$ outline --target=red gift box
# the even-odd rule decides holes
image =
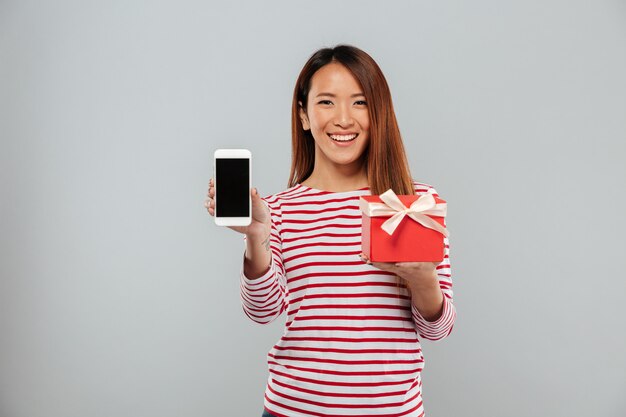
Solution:
[[[379,196],[362,196],[360,200],[360,208],[362,212],[362,251],[372,262],[442,262],[444,255],[444,237],[448,236],[444,221],[448,204],[443,200],[431,194],[397,196],[391,189]]]

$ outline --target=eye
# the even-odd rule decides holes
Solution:
[[[330,105],[333,103],[329,100],[321,100],[317,103],[319,104],[326,105]]]
[[[364,100],[360,100],[355,102],[355,105],[359,105],[363,106],[367,105],[367,102]]]

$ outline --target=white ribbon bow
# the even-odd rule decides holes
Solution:
[[[365,207],[364,213],[371,217],[381,217],[392,216],[382,224],[381,228],[391,236],[404,218],[407,215],[425,227],[435,230],[441,233],[446,237],[450,236],[447,229],[427,215],[445,217],[447,210],[447,203],[436,203],[435,199],[432,194],[423,194],[407,208],[391,188],[379,196],[383,203],[368,203]]]

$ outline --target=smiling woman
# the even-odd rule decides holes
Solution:
[[[289,185],[294,186],[300,183],[312,184],[321,175],[332,181],[332,188],[325,188],[321,183],[315,188],[334,189],[342,177],[332,177],[320,164],[321,151],[325,148],[330,134],[358,133],[355,145],[349,147],[351,155],[358,154],[360,163],[343,166],[335,164],[334,168],[355,177],[366,177],[373,194],[380,194],[390,188],[400,194],[415,194],[389,88],[381,69],[369,55],[360,49],[345,45],[340,45],[334,48],[323,48],[313,54],[303,68],[296,82],[292,107],[292,164]],[[361,170],[355,173],[355,166]]]
[[[433,187],[412,180],[392,105],[390,92],[381,70],[371,57],[357,48],[343,45],[319,50],[306,63],[297,80],[292,107],[292,132],[293,158],[288,190],[261,199],[256,191],[252,191],[253,213],[251,226],[231,228],[246,235],[246,250],[241,278],[241,299],[245,313],[256,323],[269,323],[286,311],[285,333],[268,354],[269,377],[265,394],[264,416],[423,416],[421,373],[424,361],[419,338],[438,340],[450,334],[456,315],[452,295],[448,238],[444,239],[445,249],[443,262],[373,263],[361,255],[361,215],[358,202],[361,196],[379,194],[391,188],[398,194],[437,194]],[[206,207],[214,215],[214,186],[210,182]]]
[[[314,171],[303,184],[316,188],[325,188],[338,178],[332,171],[342,170],[347,181],[352,177],[366,179],[365,165],[361,162],[361,157],[369,144],[369,114],[365,97],[357,80],[346,67],[338,63],[333,62],[319,69],[312,78],[308,101],[305,105],[299,102],[299,116],[304,130],[309,131],[315,142],[315,160]],[[363,186],[368,185],[364,181]]]

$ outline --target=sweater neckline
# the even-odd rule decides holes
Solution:
[[[313,188],[299,183],[298,186],[306,190],[306,191],[310,191],[328,194],[345,194],[361,192],[370,190],[369,186],[353,190],[343,191],[332,191]]]

